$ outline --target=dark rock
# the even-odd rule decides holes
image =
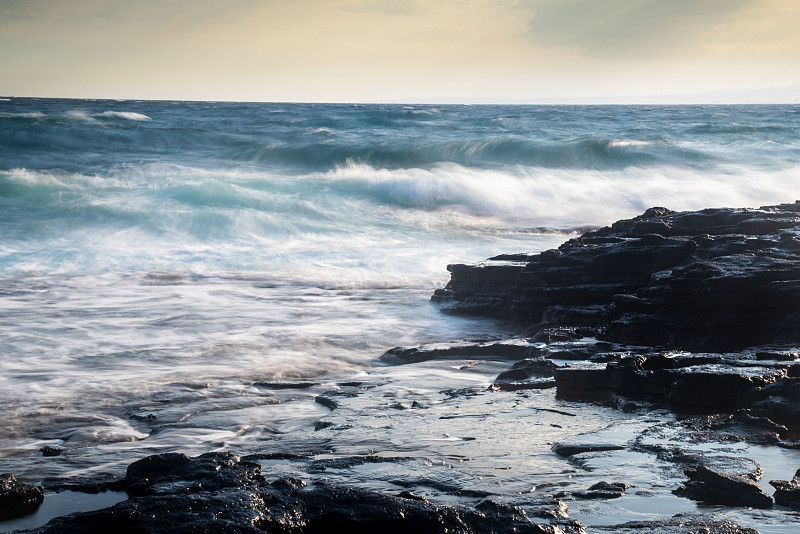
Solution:
[[[402,497],[401,498],[414,500],[425,501],[427,502],[427,499],[423,496],[418,495],[410,491],[406,490],[398,494],[398,497]]]
[[[561,442],[553,445],[552,450],[561,457],[566,457],[589,452],[600,452],[607,451],[624,450],[625,446],[616,444],[600,443],[577,443]]]
[[[800,470],[798,470],[791,481],[779,480],[773,480],[768,483],[775,488],[774,496],[775,503],[781,505],[791,507],[796,509],[800,509]]]
[[[0,474],[0,520],[23,516],[34,512],[40,506],[44,499],[44,491],[42,487],[29,485],[18,482],[15,475],[11,473]]]
[[[552,377],[556,366],[553,362],[543,358],[535,358],[533,359],[525,359],[517,362],[505,372],[499,374],[496,380],[500,381],[505,380],[522,380],[533,376],[542,377]]]
[[[260,388],[281,390],[284,389],[306,389],[318,385],[318,383],[310,382],[297,382],[278,380],[271,380],[269,381],[263,381],[255,382],[253,385]]]
[[[515,255],[512,260],[492,261],[474,265],[450,265],[451,281],[434,295],[434,300],[449,301],[448,313],[510,317],[535,330],[544,326],[579,327],[589,326],[599,331],[598,338],[617,342],[719,352],[772,343],[800,343],[800,239],[800,219],[796,203],[756,209],[716,209],[677,213],[654,208],[633,219],[623,220],[568,241],[557,249],[534,255]]]
[[[490,390],[499,391],[513,391],[527,389],[544,389],[556,386],[555,380],[551,378],[556,367],[555,363],[543,358],[539,357],[531,359],[525,359],[517,362],[509,369],[500,373],[489,388]]]
[[[683,471],[691,481],[674,491],[677,495],[712,504],[719,504],[731,506],[740,506],[758,508],[770,508],[773,503],[770,496],[762,492],[756,481],[749,477],[727,474],[713,470],[708,467],[700,465],[694,468],[689,468]]]
[[[680,423],[683,427],[691,431],[693,441],[698,442],[724,441],[729,442],[737,442],[746,441],[750,443],[765,444],[777,444],[780,440],[780,436],[789,433],[787,428],[767,418],[753,415],[750,410],[740,410],[735,413],[700,416],[684,419]]]
[[[554,376],[558,390],[558,394],[560,398],[578,399],[591,397],[604,390],[607,390],[611,386],[610,376],[605,365],[601,364],[584,363],[556,368],[554,372]]]
[[[367,387],[349,386],[344,386],[336,389],[326,391],[314,398],[315,402],[332,410],[335,410],[339,405],[337,398],[341,397],[348,398],[352,398],[357,396],[367,390]]]
[[[40,447],[39,452],[41,452],[43,456],[48,457],[60,456],[63,452],[62,448],[50,446],[45,446],[41,448]]]
[[[566,341],[572,341],[587,337],[595,336],[597,332],[593,329],[582,327],[576,327],[572,326],[568,327],[562,326],[539,329],[532,337],[530,341],[537,342],[542,342],[547,344]]]
[[[521,381],[505,381],[495,382],[490,385],[488,389],[492,391],[514,391],[540,389],[547,389],[556,387],[556,383],[553,379],[537,378],[532,378]]]
[[[800,401],[787,399],[782,397],[770,397],[770,398],[753,402],[752,407],[753,413],[770,419],[789,428],[792,431],[800,429]]]
[[[327,395],[320,395],[315,397],[315,402],[330,409],[330,410],[334,410],[340,406],[338,402]]]
[[[405,497],[395,497],[348,488],[319,484],[313,488],[302,492],[291,492],[281,496],[269,505],[258,525],[262,529],[268,532],[294,532],[303,533],[348,532],[359,533],[380,532],[394,533],[419,532],[443,533],[450,532],[479,533],[546,533],[553,534],[557,531],[555,527],[533,524],[522,509],[508,506],[488,507],[478,510],[434,506],[425,500]]]
[[[611,499],[621,497],[630,486],[629,484],[620,482],[610,483],[602,481],[591,486],[586,490],[577,491],[573,494],[578,498],[587,499]]]
[[[800,423],[800,412],[784,397],[800,396],[800,380],[788,376],[790,369],[783,363],[757,361],[748,353],[731,353],[718,355],[653,353],[645,354],[607,353],[606,362],[596,361],[566,365],[553,371],[560,398],[575,400],[598,398],[613,393],[635,398],[668,401],[673,408],[686,413],[706,413],[733,412],[742,408],[752,408],[755,416],[766,417],[788,428]],[[569,344],[562,344],[566,351]]]
[[[520,360],[536,356],[541,350],[538,345],[522,341],[499,343],[495,342],[444,344],[416,347],[398,347],[391,349],[381,356],[382,361],[393,364],[407,364],[433,360],[452,359],[479,358]]]
[[[798,357],[798,353],[793,351],[760,351],[755,354],[757,360],[767,360],[790,361],[795,361]]]
[[[150,456],[129,465],[124,482],[125,490],[133,496],[211,491],[231,487],[239,487],[244,488],[263,481],[260,472],[260,464],[243,460],[238,456],[228,453],[206,453],[192,459],[181,453],[167,453]]]
[[[123,534],[167,534],[212,533],[232,534],[237,533],[264,534],[257,525],[262,515],[259,508],[270,496],[254,495],[232,489],[215,492],[150,496],[123,501],[112,507],[91,512],[79,513],[56,518],[43,527],[36,529],[36,533],[57,534],[99,534],[113,532]]]
[[[698,366],[680,371],[673,382],[666,396],[669,401],[675,406],[691,412],[704,412],[720,410],[729,410],[746,406],[749,402],[751,392],[757,388],[777,380],[785,375],[785,371],[780,370],[776,371],[757,368],[748,370],[718,366]]]
[[[343,532],[363,533],[372,532],[402,533],[407,532],[513,533],[554,534],[560,531],[554,526],[534,524],[523,509],[484,500],[474,508],[435,506],[422,497],[407,491],[396,497],[380,493],[317,482],[309,486],[302,480],[285,476],[269,484],[260,473],[260,465],[246,461],[230,453],[212,453],[190,458],[182,454],[170,453],[147,457],[130,465],[124,483],[128,489],[135,488],[136,497],[102,510],[73,514],[55,519],[35,531],[49,534],[106,532],[172,534],[207,532],[235,533],[278,532],[306,533]],[[362,456],[315,460],[310,471],[345,467],[367,463],[412,461],[408,458],[388,458]],[[475,497],[485,496],[464,491],[464,495]],[[13,474],[4,477],[14,485]],[[424,481],[426,486],[437,488],[431,481]]]
[[[277,480],[271,483],[271,486],[275,488],[288,489],[299,489],[304,487],[307,485],[305,481],[296,478],[290,477],[286,477]]]
[[[614,525],[593,527],[597,532],[609,532],[615,534],[636,534],[643,533],[674,534],[760,534],[754,529],[741,527],[729,521],[707,520],[679,515],[672,518],[649,521],[637,521]]]

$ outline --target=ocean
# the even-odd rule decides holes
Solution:
[[[114,472],[147,453],[174,450],[197,454],[211,450],[254,451],[310,425],[327,409],[313,402],[314,393],[263,386],[289,380],[323,384],[377,368],[382,352],[395,346],[456,340],[514,332],[514,325],[448,316],[429,297],[449,280],[448,263],[475,262],[500,253],[536,252],[552,248],[581,231],[637,215],[653,205],[681,210],[720,206],[755,207],[800,199],[800,106],[511,106],[255,103],[1,98],[0,103],[0,443],[0,471],[34,479]],[[58,461],[40,456],[43,445],[65,449]]]

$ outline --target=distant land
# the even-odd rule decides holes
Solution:
[[[703,92],[661,95],[636,95],[597,97],[551,98],[510,99],[476,98],[411,98],[404,100],[409,103],[454,104],[460,103],[473,104],[549,104],[580,105],[584,104],[647,105],[713,104],[800,104],[800,84],[752,89],[723,89]]]

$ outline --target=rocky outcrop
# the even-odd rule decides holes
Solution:
[[[800,470],[798,470],[790,481],[780,480],[773,480],[769,482],[775,489],[774,498],[777,504],[797,509],[800,509]]]
[[[552,325],[596,328],[599,339],[628,343],[716,352],[735,350],[754,345],[800,342],[800,202],[756,209],[710,209],[694,212],[673,212],[664,208],[652,208],[637,217],[573,238],[556,249],[533,255],[502,255],[474,265],[450,265],[451,279],[446,288],[435,291],[433,300],[446,303],[444,311],[454,314],[511,318],[537,331]]]
[[[583,499],[610,499],[622,497],[630,485],[626,483],[618,482],[610,483],[605,481],[601,481],[591,486],[585,490],[578,491],[574,493],[575,497]]]
[[[33,486],[18,482],[15,475],[11,473],[0,474],[0,520],[26,515],[35,511],[42,504],[44,497],[44,489],[40,486]]]
[[[758,508],[768,508],[772,506],[773,502],[770,496],[762,492],[755,479],[751,477],[722,473],[703,465],[692,468],[687,468],[684,473],[691,480],[676,490],[676,494],[700,501],[712,504],[722,504],[730,506],[740,506]]]
[[[142,532],[167,534],[204,532],[261,533],[385,532],[389,533],[416,532],[506,533],[553,534],[560,531],[556,526],[535,524],[522,509],[486,501],[473,508],[435,506],[422,497],[409,492],[396,496],[336,485],[320,481],[309,484],[302,480],[283,477],[269,482],[262,473],[260,464],[229,453],[211,453],[192,458],[179,453],[166,453],[147,457],[130,465],[121,484],[132,498],[109,508],[57,518],[36,532],[49,533]]]

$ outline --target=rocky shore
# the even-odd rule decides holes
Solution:
[[[474,265],[450,265],[451,282],[432,296],[449,314],[493,317],[514,323],[521,335],[391,349],[380,358],[384,365],[338,381],[334,388],[313,393],[315,402],[330,412],[297,436],[295,444],[241,456],[223,450],[194,457],[175,452],[153,454],[130,465],[126,473],[79,480],[19,481],[9,474],[0,477],[0,520],[32,513],[51,492],[124,492],[125,499],[112,507],[59,517],[27,532],[407,532],[529,532],[536,533],[631,532],[775,533],[800,531],[800,240],[800,202],[756,209],[715,209],[676,213],[660,207],[569,240],[557,249],[537,254],[505,254]],[[314,391],[315,382],[285,382],[262,386]],[[41,452],[57,460],[59,450]]]

